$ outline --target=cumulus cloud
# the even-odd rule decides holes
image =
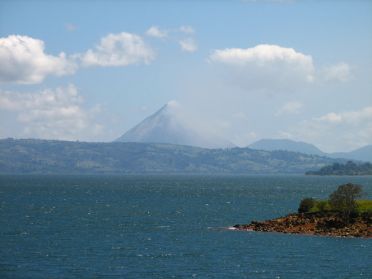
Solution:
[[[187,38],[179,41],[180,46],[183,51],[188,52],[195,52],[197,49],[198,48],[196,42],[193,38]]]
[[[249,48],[244,49],[240,48],[231,48],[214,50],[209,57],[210,62],[222,65],[230,72],[234,79],[234,82],[246,89],[260,89],[258,90],[272,89],[281,90],[292,89],[304,84],[311,83],[314,79],[314,73],[315,71],[311,55],[306,55],[291,48],[282,47],[277,45],[272,45],[264,44]]]
[[[304,68],[311,74],[313,70],[313,66],[312,57],[295,51],[293,48],[287,48],[276,45],[269,45],[266,44],[262,45],[258,45],[252,48],[243,49],[239,48],[232,48],[221,50],[215,50],[210,57],[212,61],[220,62],[227,64],[240,65],[255,64],[261,66],[270,65],[274,62],[281,62],[291,64],[294,66]]]
[[[154,59],[155,55],[153,50],[149,46],[148,47],[140,36],[129,33],[123,32],[116,34],[110,34],[102,38],[99,44],[94,49],[90,49],[80,56],[82,62],[84,66],[126,66],[131,64],[148,63]]]
[[[99,135],[102,129],[101,125],[96,123],[94,119],[95,115],[99,112],[100,108],[96,107],[89,109],[83,109],[83,99],[79,94],[77,89],[74,85],[70,85],[64,88],[49,89],[39,92],[29,92],[25,93],[5,91],[0,91],[0,109],[11,113],[15,113],[17,122],[24,127],[22,136],[52,139],[57,139],[74,140]]]
[[[331,152],[345,150],[345,146],[350,150],[369,144],[371,144],[372,132],[372,105],[356,110],[340,112],[331,112],[312,119],[301,122],[300,125],[289,130],[288,134],[293,135],[305,141],[311,142],[317,145],[326,151]]]
[[[350,66],[346,63],[342,62],[325,68],[323,71],[322,75],[326,81],[336,81],[345,82],[350,80],[352,76]]]
[[[258,45],[252,48],[243,49],[239,48],[231,48],[213,51],[209,58],[212,63],[223,65],[232,80],[232,82],[246,90],[253,90],[278,91],[293,90],[305,84],[311,83],[314,78],[314,67],[312,57],[298,52],[291,48],[287,48],[275,45]]]
[[[0,82],[6,82],[26,84],[41,83],[48,75],[60,76],[74,73],[80,67],[99,66],[103,67],[126,66],[133,64],[150,63],[155,57],[155,52],[150,46],[146,44],[142,37],[131,33],[124,32],[115,34],[109,34],[101,39],[98,45],[82,53],[78,53],[67,56],[63,51],[57,55],[53,55],[45,53],[45,45],[42,40],[33,38],[28,36],[12,35],[0,39]],[[197,45],[194,39],[190,37],[178,41],[183,51],[189,52],[193,52],[197,50]],[[152,26],[147,30],[146,34],[153,37],[164,38],[168,36],[168,31],[163,30],[156,26]],[[195,31],[189,26],[182,26],[179,30],[175,31],[190,34]],[[75,25],[69,23],[65,25],[67,30],[72,31],[76,29]]]
[[[303,106],[304,105],[300,102],[296,101],[286,102],[277,112],[276,115],[278,116],[288,114],[299,114]]]
[[[46,76],[51,75],[61,76],[74,73],[76,69],[76,64],[62,52],[57,56],[50,55],[45,53],[44,41],[25,36],[15,35],[11,35],[4,38],[0,38],[0,82],[11,82],[27,84],[38,83],[42,82]]]
[[[159,27],[155,26],[151,26],[146,32],[147,35],[151,37],[159,38],[163,38],[167,37],[167,33],[169,33],[165,30],[161,30]]]
[[[351,67],[345,62],[338,63],[327,67],[316,69],[311,55],[304,54],[292,48],[283,47],[278,45],[261,44],[250,48],[231,48],[214,50],[210,55],[208,60],[212,63],[222,65],[233,83],[245,89],[252,90],[277,91],[292,91],[317,83],[324,81],[335,82],[348,82],[352,77]]]

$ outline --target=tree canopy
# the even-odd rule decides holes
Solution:
[[[362,196],[362,186],[356,184],[349,183],[342,185],[338,186],[337,190],[332,193],[329,197],[329,202],[332,208],[335,210],[342,212],[345,218],[349,218],[351,213],[356,209],[357,205],[355,199]]]
[[[312,209],[316,202],[313,198],[305,198],[301,200],[298,210],[298,213],[304,213],[308,212]]]
[[[349,161],[344,164],[337,163],[333,163],[335,164],[325,166],[318,170],[314,171],[309,171],[305,173],[308,175],[371,175],[372,173],[372,164],[368,162],[364,163],[360,163],[358,164],[351,161]]]

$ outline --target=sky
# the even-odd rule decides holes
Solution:
[[[34,138],[110,142],[167,103],[177,103],[181,117],[197,130],[223,137],[239,146],[244,146],[263,138],[284,138],[312,143],[325,152],[349,151],[372,143],[372,1],[322,1],[266,0],[216,1],[55,1],[0,1],[0,138]]]

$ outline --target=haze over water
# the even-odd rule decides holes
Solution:
[[[370,239],[318,237],[274,233],[240,232],[225,229],[234,224],[277,217],[297,210],[299,201],[304,197],[326,198],[338,185],[348,182],[363,184],[368,199],[372,194],[372,177],[246,176],[56,176],[0,176],[0,278],[7,278],[372,278],[372,243]]]

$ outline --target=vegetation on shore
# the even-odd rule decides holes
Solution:
[[[331,212],[332,212],[332,208],[328,200],[314,200],[314,202],[310,209],[305,212],[312,213]],[[357,206],[355,210],[356,213],[360,214],[365,213],[372,212],[372,200],[357,200],[355,201]]]
[[[338,186],[337,190],[330,195],[328,200],[316,200],[312,198],[305,198],[301,201],[298,209],[298,213],[319,213],[332,212],[342,214],[345,220],[345,221],[349,221],[352,216],[358,216],[362,214],[368,214],[372,216],[372,200],[356,200],[363,195],[362,190],[362,186],[355,184],[349,183],[342,185]]]
[[[323,167],[318,170],[314,171],[310,171],[306,172],[306,175],[372,175],[372,164],[368,162],[366,163],[362,163],[358,164],[353,162],[354,161],[349,161],[344,164],[336,163],[338,162]]]
[[[298,213],[286,215],[287,216],[261,222],[253,221],[249,224],[243,225],[235,225],[234,227],[239,230],[250,230],[268,232],[274,232],[291,233],[321,235],[336,236],[372,237],[372,200],[356,200],[362,196],[362,186],[350,183],[338,186],[337,190],[330,195],[328,200],[316,200],[312,198],[305,198],[301,201],[298,209]]]

